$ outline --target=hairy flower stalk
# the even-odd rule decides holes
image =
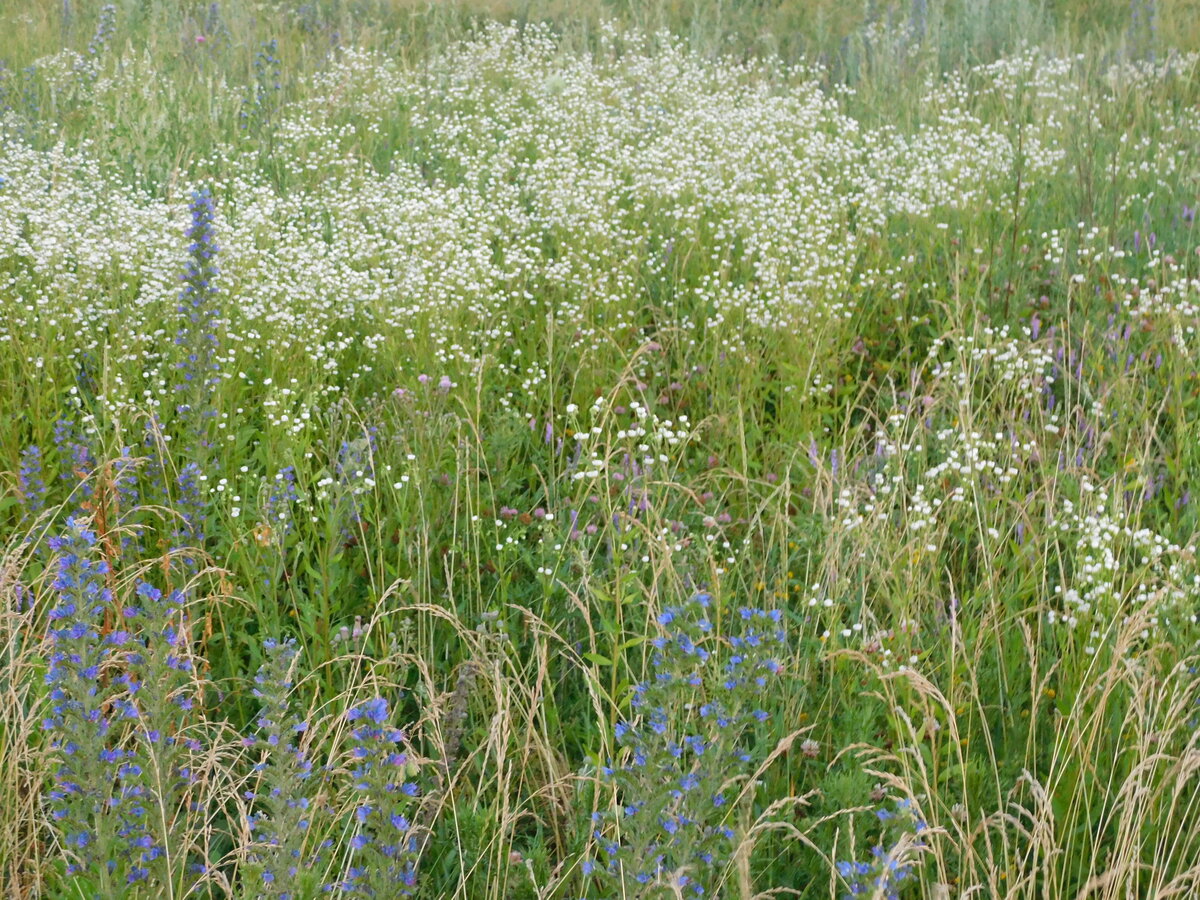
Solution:
[[[418,845],[412,822],[413,807],[421,792],[417,784],[406,780],[410,761],[403,749],[404,733],[391,725],[389,706],[386,698],[376,697],[348,710],[347,719],[353,725],[350,759],[354,806],[352,823],[354,831],[349,843],[351,854],[350,863],[338,885],[330,886],[356,896],[381,897],[411,896],[415,889]]]
[[[273,38],[262,44],[255,56],[253,65],[254,77],[252,84],[247,89],[239,115],[239,122],[241,129],[259,128],[268,123],[272,117],[278,105],[278,97],[282,88],[281,79],[282,67],[278,55],[278,40]]]
[[[111,884],[119,864],[128,856],[128,847],[118,848],[111,817],[104,814],[113,807],[112,787],[123,752],[109,748],[109,733],[113,722],[99,688],[102,668],[111,650],[100,634],[101,621],[112,596],[105,584],[107,562],[90,559],[97,537],[80,523],[69,518],[66,536],[50,539],[50,548],[59,554],[55,581],[56,605],[50,610],[48,636],[51,647],[46,681],[50,688],[48,715],[42,720],[56,761],[48,803],[50,818],[57,829],[67,862],[67,875],[86,874],[95,877],[101,886]]]
[[[184,884],[188,876],[190,844],[198,835],[191,814],[198,810],[194,760],[203,744],[187,732],[197,698],[180,592],[166,594],[149,584],[139,583],[115,627],[105,632],[101,622],[116,609],[106,581],[108,563],[96,557],[97,536],[76,519],[68,519],[66,534],[50,542],[57,554],[56,604],[49,613],[50,708],[43,722],[57,763],[48,802],[50,818],[59,832],[68,876],[85,876],[103,897],[118,896],[125,886],[141,884],[153,892]]]
[[[87,55],[89,59],[94,59],[104,54],[108,47],[115,32],[116,22],[116,5],[112,3],[101,6],[96,27],[87,47]]]
[[[218,343],[217,331],[221,320],[220,293],[216,283],[220,272],[215,260],[219,252],[213,224],[214,206],[210,191],[206,188],[193,193],[190,204],[191,223],[187,233],[189,258],[183,278],[184,284],[179,296],[179,329],[174,343],[182,356],[175,364],[180,378],[175,387],[177,397],[176,412],[186,460],[175,478],[182,520],[174,537],[179,543],[201,547],[206,536],[207,499],[200,485],[210,467],[213,445],[209,437],[210,422],[216,415],[212,393],[219,382]]]
[[[181,380],[175,385],[178,396],[176,411],[189,431],[188,440],[196,443],[198,450],[208,449],[205,421],[216,414],[211,404],[213,390],[219,380],[219,366],[216,358],[218,343],[217,331],[220,321],[220,294],[217,284],[219,269],[215,260],[219,252],[214,227],[214,204],[209,188],[193,192],[189,207],[191,223],[187,231],[189,259],[183,277],[184,285],[179,294],[179,330],[174,341],[183,357],[175,364]]]
[[[294,640],[264,642],[266,660],[256,673],[253,694],[263,703],[254,734],[242,743],[259,754],[254,768],[258,781],[242,795],[253,810],[247,820],[253,843],[248,856],[244,882],[262,897],[297,898],[310,882],[309,870],[322,860],[310,839],[312,817],[316,812],[313,764],[300,744],[309,724],[298,717],[292,709],[291,697],[292,673],[299,653]]]
[[[175,479],[175,497],[174,506],[178,516],[174,532],[174,540],[178,545],[190,547],[199,547],[203,545],[205,537],[204,523],[206,503],[201,486],[202,467],[196,462],[188,462],[182,466]],[[188,555],[183,557],[183,562],[190,568],[194,568],[197,563],[194,557]]]
[[[22,504],[22,515],[25,520],[35,517],[45,508],[46,488],[43,472],[43,459],[40,447],[32,445],[22,449],[20,466],[18,474],[18,483]]]
[[[92,486],[89,479],[96,467],[96,460],[89,437],[78,426],[73,418],[58,418],[54,426],[54,442],[58,460],[59,479],[73,487],[78,484],[82,498],[89,498],[92,494]]]
[[[137,723],[132,749],[141,771],[128,780],[154,805],[143,840],[149,852],[142,854],[143,865],[163,884],[178,877],[176,871],[188,861],[188,813],[198,812],[195,795],[199,782],[195,763],[204,745],[191,729],[202,700],[190,651],[191,640],[184,610],[185,597],[180,591],[166,592],[143,582],[136,587],[135,601],[123,610],[132,633],[113,632],[109,637],[116,647],[129,643],[124,673],[113,680],[127,688],[128,699],[118,702],[126,717]]]
[[[719,656],[709,649],[715,626],[709,617],[710,597],[702,593],[683,606],[667,608],[658,619],[665,633],[653,639],[652,676],[634,687],[631,717],[616,724],[615,735],[622,757],[602,771],[617,790],[618,811],[614,814],[596,813],[593,835],[602,859],[586,861],[584,870],[617,895],[642,898],[710,895],[736,850],[737,835],[733,826],[738,778],[752,775],[761,759],[748,749],[750,732],[770,717],[756,703],[778,674],[785,641],[780,612],[742,607],[737,614],[741,632],[728,638],[730,651]]]
[[[916,854],[926,848],[922,836],[928,831],[928,826],[919,816],[911,801],[906,798],[897,802],[894,812],[882,806],[875,813],[877,819],[899,834],[896,840],[878,843],[872,847],[870,860],[860,861],[849,860],[838,862],[836,868],[846,887],[845,898],[867,897],[882,900],[900,900],[901,885],[917,876],[915,869]]]

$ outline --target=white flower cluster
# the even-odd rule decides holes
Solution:
[[[846,92],[827,93],[810,70],[700,58],[678,42],[605,32],[594,54],[565,53],[549,29],[495,26],[416,69],[377,53],[345,49],[278,118],[275,150],[288,190],[262,174],[257,154],[234,144],[219,147],[199,169],[212,172],[226,306],[218,360],[224,379],[265,364],[278,375],[291,363],[314,364],[326,382],[288,396],[270,391],[271,422],[295,431],[342,385],[371,371],[370,357],[383,353],[399,363],[431,346],[443,366],[471,368],[487,355],[538,383],[542,363],[512,357],[513,333],[533,325],[562,333],[581,348],[598,348],[635,328],[647,283],[674,286],[656,301],[663,323],[690,335],[706,330],[735,354],[744,346],[744,327],[807,328],[853,315],[850,287],[889,279],[886,273],[855,269],[863,239],[883,236],[894,216],[932,217],[963,205],[1005,203],[1019,155],[1027,181],[1055,171],[1066,107],[1084,102],[1071,88],[1073,61],[1026,56],[982,67],[929,88],[925,119],[908,130],[891,123],[868,126],[848,114]],[[9,261],[0,340],[54,344],[65,359],[103,354],[117,369],[102,401],[112,415],[167,403],[163,315],[175,302],[185,193],[165,202],[130,189],[100,167],[88,146],[42,154],[11,140],[0,151],[0,255]],[[1017,90],[1036,97],[1019,150],[1001,112],[986,120],[989,93],[1008,99]],[[145,88],[148,59],[130,56],[113,75],[80,89],[124,92],[132,70]],[[818,372],[808,390],[828,390]]]
[[[1055,586],[1056,605],[1046,613],[1048,623],[1080,632],[1085,653],[1094,654],[1103,642],[1112,641],[1120,627],[1136,613],[1144,613],[1147,626],[1141,634],[1145,640],[1174,619],[1195,621],[1195,611],[1200,600],[1200,572],[1196,565],[1196,546],[1175,544],[1149,528],[1129,526],[1111,502],[1107,491],[1086,480],[1081,484],[1081,496],[1077,504],[1064,497],[1061,512],[1050,525],[1061,534],[1073,556],[1063,581]]]

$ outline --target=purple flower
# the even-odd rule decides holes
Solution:
[[[176,412],[186,418],[193,433],[189,437],[203,444],[202,421],[216,414],[209,403],[212,390],[218,381],[216,355],[218,343],[217,332],[220,320],[220,297],[217,281],[219,271],[215,259],[219,252],[213,225],[214,207],[212,196],[207,187],[192,193],[189,207],[191,223],[186,233],[189,258],[182,277],[183,285],[178,298],[179,328],[174,342],[181,355],[175,365],[180,377],[174,389],[180,395]]]
[[[18,480],[19,490],[23,502],[25,518],[35,516],[45,508],[46,488],[43,476],[42,452],[38,446],[32,445],[22,449]]]
[[[377,725],[382,725],[388,720],[388,703],[386,699],[381,697],[376,697],[361,704],[348,711],[347,716],[348,721],[357,721],[365,718]]]

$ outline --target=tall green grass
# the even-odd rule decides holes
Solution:
[[[0,6],[1,176],[37,199],[0,227],[0,423],[3,634],[0,871],[14,896],[77,896],[45,812],[50,749],[41,731],[52,556],[44,548],[69,512],[90,517],[117,572],[170,564],[189,455],[168,401],[150,416],[174,369],[172,290],[186,254],[180,209],[193,185],[213,184],[218,212],[228,314],[207,466],[207,532],[190,571],[195,655],[213,686],[209,717],[243,732],[260,712],[250,688],[266,639],[296,636],[303,652],[294,701],[311,715],[314,753],[342,746],[345,712],[374,691],[394,698],[433,786],[422,809],[421,897],[535,898],[594,896],[581,862],[596,855],[591,814],[615,803],[602,775],[635,684],[649,673],[659,614],[703,587],[714,595],[717,642],[727,639],[741,605],[781,609],[791,649],[756,747],[770,756],[735,823],[739,850],[719,884],[720,897],[839,896],[849,888],[835,866],[895,837],[872,813],[886,798],[910,800],[928,827],[896,850],[915,867],[902,896],[1186,897],[1200,882],[1194,475],[1198,459],[1196,172],[1198,31],[1186,4],[1027,3],[480,3],[200,3],[118,2],[115,34],[91,77],[63,49],[85,54],[98,12],[77,2]],[[212,818],[212,896],[256,896],[242,878],[237,790]],[[656,164],[653,141],[667,154],[693,153],[698,176],[662,165],[662,184],[593,210],[596,172],[633,184]],[[54,438],[60,417],[87,424],[96,464],[79,479]],[[27,446],[47,451],[48,509],[33,513],[19,471]],[[312,285],[287,279],[320,252],[354,254],[337,277]],[[284,467],[293,467],[300,497],[285,521],[267,515]],[[124,507],[116,473],[124,457],[156,488]],[[812,149],[803,172],[771,169],[774,141]],[[72,256],[90,226],[115,236],[106,256]],[[395,291],[398,278],[425,265],[428,294]],[[829,107],[806,118],[787,104],[811,96]],[[627,466],[643,452],[664,460],[646,476]],[[62,214],[56,247],[39,206]],[[647,437],[633,433],[635,403],[648,410]],[[289,315],[242,314],[265,302]],[[730,185],[723,199],[699,175]]]

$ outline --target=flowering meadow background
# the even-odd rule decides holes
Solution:
[[[334,0],[250,2],[7,0],[0,10],[0,888],[11,897],[733,898],[1174,898],[1200,895],[1200,571],[1196,543],[1200,465],[1200,7],[1188,0],[871,0],[604,0]]]

